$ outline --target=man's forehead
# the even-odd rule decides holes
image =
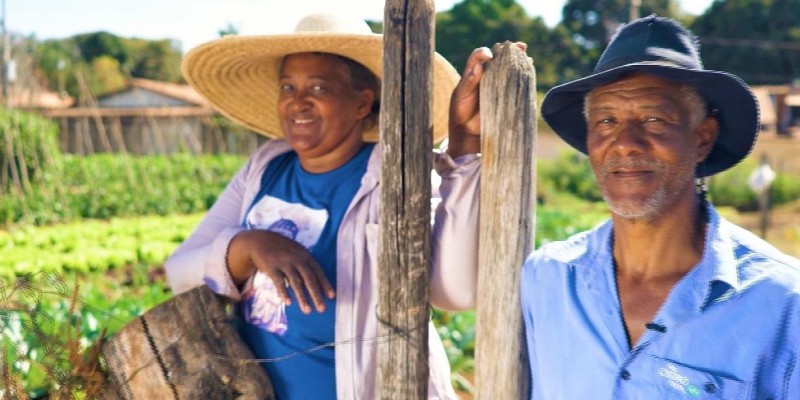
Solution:
[[[646,88],[650,87],[663,88],[668,88],[673,87],[677,89],[685,85],[682,83],[668,80],[655,75],[643,73],[636,73],[634,74],[628,74],[624,75],[612,82],[607,84],[595,87],[591,92],[604,91],[609,89],[622,88]]]
[[[607,100],[612,102],[615,99],[635,98],[639,101],[672,101],[676,100],[676,95],[685,85],[681,83],[667,80],[652,75],[640,74],[639,75],[624,77],[611,83],[597,87],[591,90],[588,95],[592,102]]]

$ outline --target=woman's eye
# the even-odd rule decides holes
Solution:
[[[280,91],[286,93],[286,92],[290,92],[292,90],[292,86],[287,84],[282,84],[284,85],[280,85]]]
[[[665,120],[661,119],[663,118],[652,116],[645,118],[645,122],[662,122]]]

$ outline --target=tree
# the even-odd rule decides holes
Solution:
[[[148,40],[133,38],[120,38],[105,32],[94,33],[77,35],[71,38],[45,41],[32,46],[38,73],[52,90],[65,91],[75,98],[84,98],[85,94],[76,76],[81,75],[95,96],[119,90],[126,77],[136,77],[176,83],[182,79],[180,68],[182,54],[173,40]]]
[[[573,35],[573,39],[583,47],[588,50],[602,51],[608,43],[611,37],[620,25],[630,20],[630,6],[631,0],[568,0],[562,10],[562,23]],[[654,13],[668,17],[675,17],[677,13],[677,5],[671,0],[641,0],[639,15],[644,16]]]
[[[695,20],[691,27],[694,33],[698,35],[702,46],[702,56],[706,68],[732,72],[751,84],[785,84],[800,78],[800,7],[797,0],[715,0],[706,12]]]
[[[228,23],[228,24],[225,28],[218,30],[218,33],[220,37],[239,34],[239,29],[232,23]]]
[[[48,40],[34,45],[32,51],[35,63],[46,84],[52,89],[60,92],[65,91],[75,98],[80,93],[79,86],[75,77],[75,71],[85,64],[81,56],[80,51],[74,40],[70,39],[64,39],[62,40]]]
[[[128,60],[129,55],[125,46],[120,38],[107,32],[101,31],[92,33],[76,35],[73,38],[79,49],[81,56],[86,63],[90,63],[96,58],[100,56],[109,56],[114,58],[118,61],[120,65],[124,65]]]
[[[98,97],[124,89],[126,86],[126,78],[122,73],[118,61],[113,57],[106,55],[102,55],[95,58],[91,63],[88,72],[84,77],[92,96]]]
[[[449,11],[438,13],[436,23],[436,49],[459,70],[463,70],[470,52],[477,46],[489,46],[506,41],[522,41],[528,45],[527,53],[534,58],[537,71],[537,84],[540,90],[547,89],[558,83],[578,76],[584,69],[580,57],[580,50],[570,38],[569,33],[562,26],[550,30],[541,18],[532,18],[513,0],[464,0]]]
[[[438,13],[436,17],[436,49],[443,55],[460,71],[464,68],[467,59],[472,49],[481,45],[491,46],[492,44],[509,40],[515,41],[524,39],[532,28],[530,19],[522,7],[512,0],[466,0],[455,5],[449,12]]]
[[[181,80],[181,76],[180,66],[182,55],[173,42],[169,40],[163,40],[149,41],[138,39],[128,39],[124,41],[129,50],[131,57],[130,62],[123,67],[128,69],[130,75],[134,77],[150,79],[171,82],[176,82]]]

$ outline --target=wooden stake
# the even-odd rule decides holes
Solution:
[[[487,66],[480,88],[482,147],[478,288],[475,371],[477,399],[528,399],[528,366],[519,296],[519,283],[523,262],[533,247],[534,240],[536,184],[535,172],[536,86],[535,71],[529,58],[513,43],[508,42],[493,46],[494,58]]]
[[[381,122],[382,171],[379,258],[379,337],[386,338],[378,343],[378,372],[376,384],[376,397],[384,399],[427,399],[428,374],[428,323],[429,315],[428,270],[430,263],[430,172],[432,168],[432,89],[434,5],[432,0],[388,0],[385,5],[384,24],[383,82]]]

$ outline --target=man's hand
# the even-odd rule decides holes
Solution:
[[[449,121],[449,135],[447,153],[454,158],[466,154],[478,153],[480,149],[480,114],[479,103],[480,97],[479,86],[484,70],[484,64],[492,59],[493,55],[487,46],[474,49],[467,61],[462,77],[451,96]],[[522,42],[515,42],[522,51],[526,51],[527,45]]]
[[[280,296],[286,305],[291,305],[291,299],[288,292],[289,286],[293,290],[302,311],[307,314],[311,312],[311,307],[305,292],[309,294],[316,310],[321,313],[325,311],[325,297],[331,299],[335,297],[335,291],[325,275],[324,271],[303,246],[292,240],[275,233],[263,230],[247,230],[236,235],[231,242],[228,249],[228,266],[234,283],[241,284],[257,270],[267,275],[273,282]]]

